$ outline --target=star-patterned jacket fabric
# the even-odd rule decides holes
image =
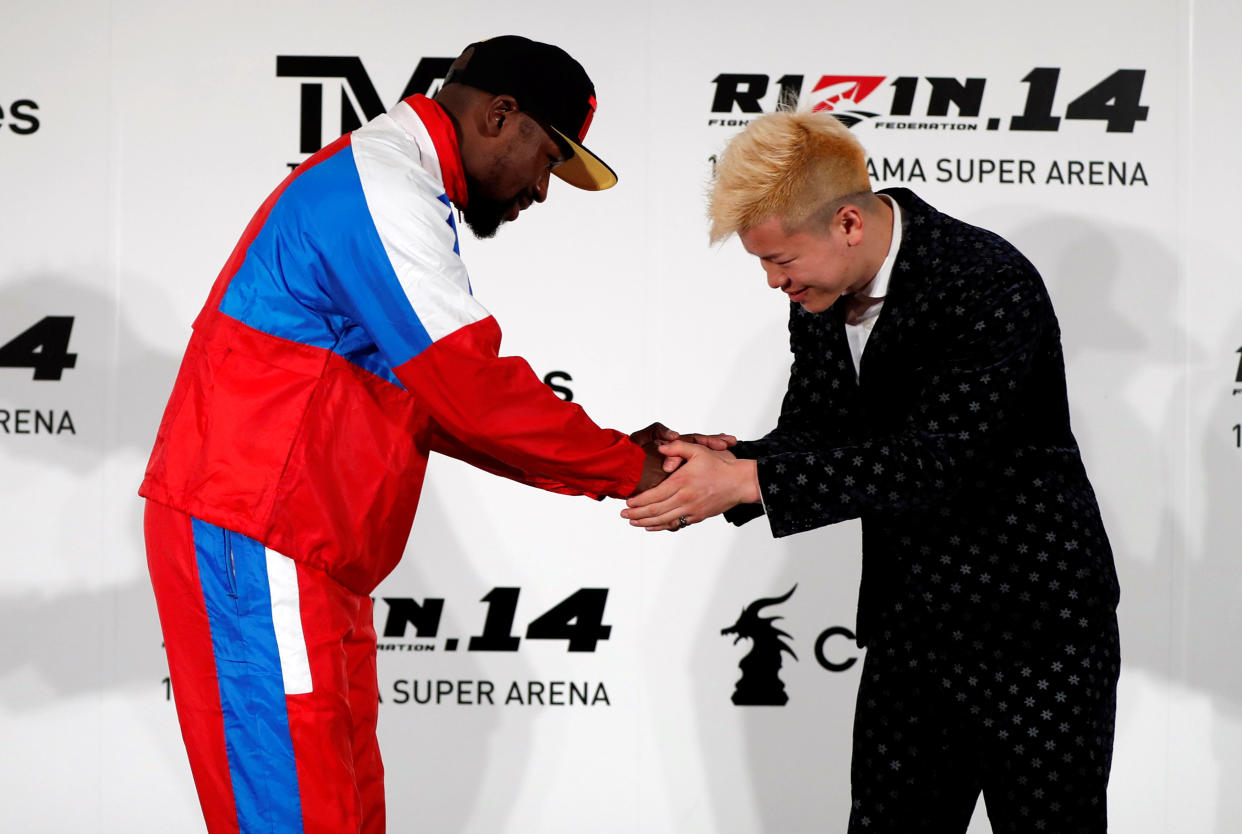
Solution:
[[[862,519],[863,550],[857,631],[863,646],[876,635],[930,637],[947,646],[990,653],[1029,650],[1095,638],[1114,623],[1119,591],[1110,547],[1070,424],[1059,326],[1043,281],[1034,266],[1013,246],[995,234],[940,213],[905,188],[881,191],[899,203],[904,214],[903,237],[885,301],[855,375],[844,327],[844,298],[819,315],[792,304],[788,331],[794,361],[777,428],[759,440],[739,443],[733,450],[738,457],[756,459],[763,504],[738,505],[724,517],[738,525],[766,513],[774,536],[785,536],[852,518]]]

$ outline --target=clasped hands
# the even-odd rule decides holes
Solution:
[[[620,513],[632,525],[652,532],[665,530],[673,531],[721,513],[741,503],[759,502],[760,495],[755,461],[736,458],[729,449],[737,443],[736,437],[726,434],[680,434],[657,422],[629,436],[648,453],[643,473],[635,494],[626,501],[627,508]]]

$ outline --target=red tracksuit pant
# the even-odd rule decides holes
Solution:
[[[322,572],[294,562],[253,540],[148,501],[145,522],[148,563],[165,642],[177,712],[208,831],[212,834],[381,834],[384,830],[383,769],[376,737],[377,708],[376,645],[371,600],[346,589]]]

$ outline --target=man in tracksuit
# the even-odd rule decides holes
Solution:
[[[617,431],[598,428],[577,405],[561,401],[519,357],[499,358],[500,328],[473,296],[459,252],[454,206],[480,237],[546,197],[551,173],[586,191],[608,188],[617,180],[611,169],[581,145],[596,108],[593,84],[577,62],[557,47],[509,36],[473,44],[456,60],[435,100],[416,95],[310,157],[272,193],[246,228],[197,319],[140,491],[145,498],[148,560],[163,629],[178,714],[208,828],[212,832],[381,832],[384,828],[383,772],[376,737],[378,699],[371,591],[396,565],[407,542],[429,453],[436,450],[505,476],[560,493],[625,497],[660,480],[662,459]],[[654,426],[634,436],[640,442],[672,434]]]

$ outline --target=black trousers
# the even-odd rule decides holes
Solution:
[[[1115,619],[1090,645],[1063,642],[1022,657],[1009,657],[1002,652],[973,656],[923,644],[916,639],[894,640],[868,647],[860,683],[854,729],[850,834],[921,834],[960,834],[966,830],[981,791],[994,834],[1104,834],[1107,830],[1106,790],[1112,758],[1119,656]]]

